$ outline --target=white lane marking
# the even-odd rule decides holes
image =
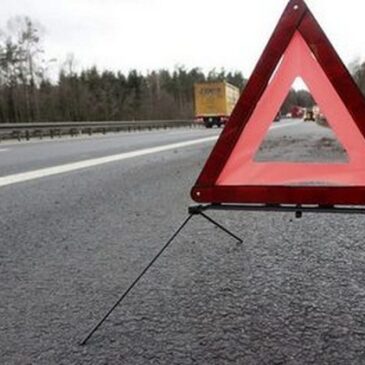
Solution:
[[[75,171],[80,169],[92,167],[109,163],[128,159],[143,156],[175,149],[187,147],[203,143],[205,143],[217,140],[219,135],[188,141],[176,143],[155,147],[129,152],[98,158],[81,161],[32,171],[28,172],[15,174],[3,177],[0,177],[0,187],[41,178],[60,174]],[[293,126],[301,122],[294,122],[283,125],[275,125],[270,128],[271,129]]]
[[[155,147],[129,152],[98,158],[66,164],[48,168],[45,168],[28,172],[15,174],[3,177],[0,177],[0,187],[1,187],[27,181],[55,175],[78,170],[80,169],[92,167],[104,164],[152,154],[175,149],[187,147],[216,140],[219,136],[213,136],[194,140],[176,143]]]
[[[0,149],[0,152],[5,152],[9,150],[6,148],[2,148],[4,149]]]
[[[271,129],[277,129],[282,128],[289,127],[301,124],[303,122],[299,121],[297,122],[289,122],[284,124],[278,125],[274,125],[269,128]]]

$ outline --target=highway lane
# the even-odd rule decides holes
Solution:
[[[305,215],[300,221],[287,214],[255,214],[215,213],[215,218],[242,236],[245,242],[241,246],[199,218],[195,219],[120,308],[119,307],[86,347],[77,346],[79,341],[138,273],[183,219],[190,201],[189,191],[212,147],[211,143],[167,151],[4,187],[0,189],[0,360],[5,364],[253,364],[363,364],[365,357],[365,286],[363,236],[363,218],[352,216]],[[291,133],[288,128],[276,129],[278,139]]]
[[[1,147],[0,152],[3,152],[0,159],[0,177],[19,173],[68,164],[81,161],[88,161],[90,160],[148,148],[152,148],[177,143],[191,141],[218,135],[222,129],[207,129],[203,128],[193,129],[185,128],[174,130],[159,130],[147,132],[125,133],[120,133],[103,136],[83,137],[68,138],[51,140],[23,142],[22,143],[14,142],[5,144],[5,148]],[[280,123],[276,123],[272,128],[279,130],[287,129],[288,127],[297,125],[298,121],[289,121],[285,120]]]
[[[149,132],[145,131],[133,133],[124,132],[102,136],[64,138],[52,140],[23,142],[14,142],[6,145],[0,159],[0,176],[4,176],[17,173],[75,162],[87,160],[116,154],[129,151],[142,149],[189,140],[203,138],[210,136],[218,135],[219,129],[208,130],[204,129],[179,129],[175,130],[158,130]]]

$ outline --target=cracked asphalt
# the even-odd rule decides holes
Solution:
[[[0,360],[1,364],[225,364],[347,364],[356,365],[365,364],[365,266],[364,231],[365,217],[352,215],[304,214],[303,219],[295,219],[292,214],[215,212],[209,214],[244,239],[242,246],[200,217],[195,217],[134,290],[95,334],[85,347],[78,345],[91,328],[106,312],[185,218],[190,201],[189,192],[209,153],[212,143],[170,151],[8,186],[0,188]],[[285,139],[292,144],[285,151],[294,159],[313,154],[312,148],[323,138],[332,139],[327,129],[307,125],[306,129],[311,137],[302,143],[298,140],[299,151],[294,148],[291,127],[274,130],[264,152],[277,157]],[[118,150],[118,137],[123,150],[128,137],[116,136],[94,140],[100,150],[107,149],[113,144],[113,151]],[[342,148],[325,140],[325,158],[343,158]],[[70,151],[69,143],[79,144],[85,153],[89,153],[82,141],[57,142],[57,149]],[[214,131],[180,131],[182,140]],[[36,143],[28,146],[25,153],[31,161],[32,149],[40,148]],[[160,132],[152,132],[149,137],[157,144]],[[14,152],[14,164],[21,160],[21,152]],[[50,144],[42,144],[44,151],[55,152]],[[42,164],[37,156],[36,167]],[[12,164],[8,161],[9,172]]]

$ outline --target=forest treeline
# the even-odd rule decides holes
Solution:
[[[68,56],[60,69],[57,80],[50,79],[48,69],[53,60],[44,60],[44,50],[42,46],[42,27],[27,17],[17,17],[10,19],[4,30],[0,30],[0,123],[13,123],[67,121],[101,121],[124,120],[142,120],[192,118],[194,114],[193,85],[197,82],[214,81],[227,81],[243,90],[247,80],[241,72],[228,72],[224,70],[215,70],[205,73],[198,68],[187,69],[183,67],[177,67],[172,71],[163,69],[143,74],[135,70],[126,73],[104,70],[100,71],[95,67],[76,72],[74,58]],[[285,114],[293,105],[308,106],[314,103],[306,90],[291,90],[282,110]],[[359,63],[353,66],[355,80],[365,92],[365,64]]]

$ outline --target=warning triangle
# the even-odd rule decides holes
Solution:
[[[285,10],[267,46],[208,160],[191,193],[196,202],[213,203],[307,204],[330,205],[360,205],[365,203],[365,101],[354,81],[305,3],[301,0],[291,0]],[[268,162],[256,161],[255,156],[293,83],[298,77],[302,78],[324,114],[337,139],[347,152],[348,160],[344,162],[324,163],[290,162],[280,161]]]

